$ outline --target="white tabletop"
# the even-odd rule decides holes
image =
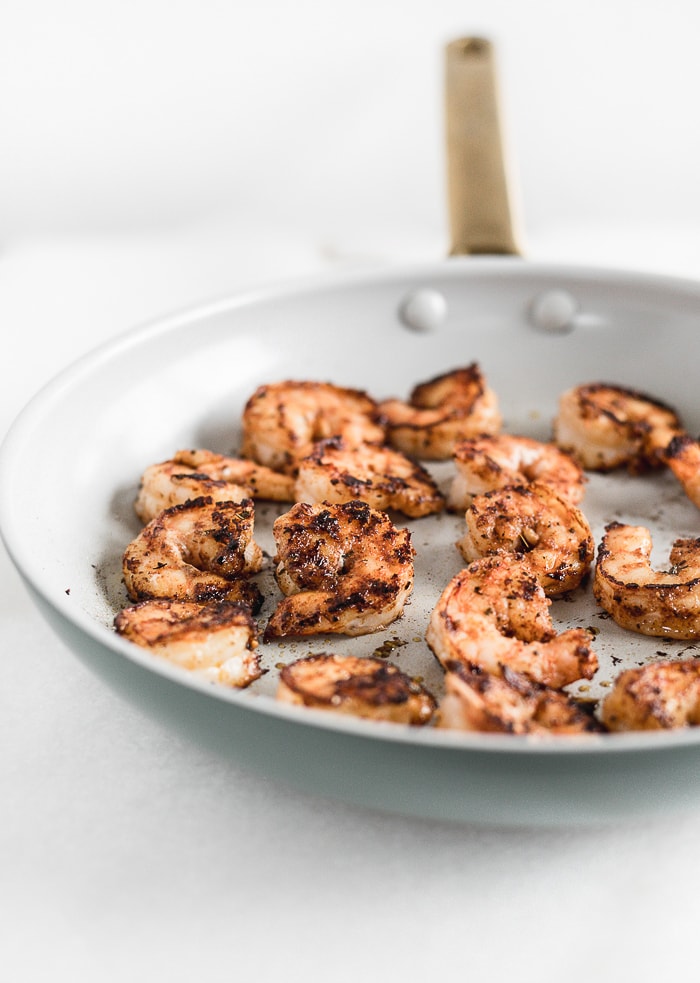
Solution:
[[[84,668],[41,620],[4,551],[0,551],[0,975],[9,981],[256,980],[260,983],[455,978],[497,981],[671,979],[695,964],[700,810],[591,828],[503,829],[443,824],[372,812],[310,797],[252,774],[180,740],[118,698]],[[438,186],[408,214],[405,195],[440,169],[428,151],[423,175],[412,170],[396,183],[386,162],[373,177],[390,189],[385,199],[369,186],[365,202],[353,167],[367,167],[368,155],[351,162],[329,151],[311,177],[292,148],[288,189],[299,188],[303,201],[287,211],[261,207],[270,173],[246,172],[251,195],[228,196],[220,209],[201,169],[188,207],[180,207],[189,172],[183,167],[161,187],[157,170],[179,147],[148,142],[150,114],[136,119],[147,151],[163,155],[155,161],[123,155],[132,193],[119,186],[118,202],[106,200],[107,185],[118,176],[107,160],[118,139],[98,127],[85,169],[87,204],[70,172],[67,149],[59,146],[53,180],[74,198],[76,222],[58,190],[50,201],[46,184],[30,185],[40,171],[4,160],[2,169],[20,197],[1,190],[8,228],[0,230],[0,309],[5,369],[0,394],[0,434],[39,385],[86,349],[152,317],[258,283],[290,279],[331,268],[437,258],[446,246]],[[700,212],[684,157],[667,218],[657,198],[654,213],[587,208],[589,194],[555,213],[537,205],[551,191],[561,204],[567,181],[536,183],[537,159],[529,144],[523,153],[533,222],[528,244],[529,255],[700,276]],[[370,5],[388,42],[390,4],[361,5],[349,44],[365,39],[359,97],[331,73],[334,110],[345,113],[346,128],[323,121],[330,147],[345,134],[377,136],[390,100],[370,38]],[[131,31],[145,8],[151,40],[164,5],[152,0],[97,32],[88,4],[73,4],[76,25],[115,47],[129,38],[136,72],[145,71],[146,56]],[[405,25],[413,52],[438,43],[466,27],[458,5],[430,3]],[[507,4],[477,5],[479,31],[494,25],[520,72],[518,32],[508,30]],[[50,51],[51,22],[34,35],[26,9],[17,5],[17,29],[36,62]],[[542,18],[552,13],[570,45],[566,21],[595,7],[588,4],[534,4]],[[178,5],[180,48],[163,53],[169,69],[186,50],[189,4]],[[230,36],[231,53],[212,27],[215,59],[245,55],[245,37]],[[220,124],[186,105],[184,111],[200,142]],[[262,4],[249,34],[263,51],[264,14],[271,6],[289,28],[282,4]],[[671,3],[648,6],[668,13],[667,30],[676,29],[690,7]],[[50,144],[48,123],[43,138],[34,134],[24,148],[32,158]],[[321,47],[336,35],[325,12],[317,28]],[[55,98],[79,143],[79,112],[68,109]],[[573,46],[580,71],[590,70],[590,47]],[[43,475],[40,462],[28,481],[70,480],[67,475]],[[323,7],[301,3],[306,28]],[[267,78],[257,98],[269,109],[273,83]],[[67,100],[77,84],[69,66],[62,77]],[[26,94],[31,109],[40,106],[36,78]],[[573,79],[571,96],[587,106],[580,79]],[[224,163],[213,161],[215,184],[223,188]],[[631,192],[639,205],[644,196],[637,173]],[[337,188],[348,179],[348,199],[337,205]],[[591,21],[583,32],[590,43],[601,25]],[[282,120],[282,139],[290,140],[294,126]],[[20,135],[19,116],[10,116],[12,134]],[[631,52],[627,64],[639,68],[641,54]],[[111,123],[125,125],[114,102]],[[549,130],[543,139],[552,152],[557,146]],[[605,5],[618,28],[618,6]],[[573,55],[559,50],[555,69]],[[215,22],[219,5],[203,4]],[[148,174],[148,197],[137,174]],[[274,54],[285,49],[275,33]]]

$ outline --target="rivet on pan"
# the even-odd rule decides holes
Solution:
[[[447,304],[443,295],[434,289],[426,288],[414,290],[404,298],[399,307],[398,314],[403,324],[410,329],[420,332],[431,332],[440,327],[447,315]]]
[[[552,333],[566,333],[572,331],[575,326],[575,320],[579,310],[579,305],[575,298],[565,290],[553,289],[542,292],[536,296],[529,307],[529,316],[533,325],[542,330]]]

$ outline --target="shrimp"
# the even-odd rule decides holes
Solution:
[[[671,570],[657,572],[651,568],[652,536],[646,527],[613,522],[607,525],[599,547],[593,587],[594,596],[603,609],[622,627],[650,636],[692,639],[700,637],[700,539],[676,539],[670,552]]]
[[[524,558],[504,554],[482,557],[458,573],[445,588],[431,614],[426,635],[427,644],[444,667],[455,660],[501,676],[506,667],[527,676],[536,682],[558,689],[582,678],[591,679],[597,668],[598,660],[590,645],[592,636],[584,629],[570,629],[556,635],[549,612],[550,602]]]
[[[578,587],[589,571],[595,550],[590,526],[581,511],[560,498],[549,486],[535,482],[525,485],[508,487],[475,497],[465,515],[466,533],[456,544],[467,563],[490,554],[506,552],[523,558],[549,597],[557,597]]]
[[[162,511],[198,498],[210,496],[216,501],[229,501],[240,502],[250,497],[250,489],[244,486],[214,479],[204,473],[189,469],[173,460],[149,466],[142,475],[134,508],[139,519],[146,525]]]
[[[273,533],[277,544],[276,575],[279,586],[285,595],[270,619],[264,637],[268,640],[273,637],[317,634],[327,632],[355,636],[379,630],[398,618],[413,587],[414,568],[413,561],[414,552],[408,530],[396,528],[385,513],[373,509],[365,503],[355,501],[338,505],[299,503],[273,523]]]
[[[430,722],[436,707],[436,701],[428,691],[392,664],[375,657],[342,656],[324,653],[299,659],[281,670],[277,699],[283,702],[342,713],[375,720],[414,725],[423,725]]]
[[[441,511],[444,506],[444,499],[432,477],[425,469],[399,452],[387,447],[368,445],[356,448],[348,448],[341,438],[331,438],[316,444],[313,453],[301,461],[295,485],[296,500],[309,503],[320,502],[341,503],[360,499],[378,510],[395,509],[414,519]]]
[[[134,508],[142,522],[147,523],[161,511],[197,497],[211,496],[217,501],[229,500],[239,502],[248,497],[264,498],[280,501],[294,501],[293,479],[250,461],[226,457],[207,450],[184,450],[176,453],[171,460],[149,466],[142,476]]]
[[[573,735],[603,730],[595,718],[580,707],[569,695],[534,682],[526,676],[505,667],[502,676],[495,676],[474,666],[454,661],[448,663],[445,683],[446,691],[439,708],[439,727],[470,731],[536,735]]]
[[[624,466],[633,474],[664,466],[663,451],[674,434],[682,431],[680,420],[673,409],[651,396],[619,386],[601,383],[590,383],[567,390],[560,398],[558,412],[554,422],[554,434],[557,445],[578,460],[585,469],[597,471],[608,471]]]
[[[600,712],[603,723],[611,731],[646,730],[679,728],[700,725],[700,659],[687,659],[675,662],[656,662],[622,672],[615,681],[613,687],[602,703]]]
[[[179,450],[173,460],[203,473],[213,479],[243,486],[249,489],[250,498],[282,502],[294,502],[294,483],[291,477],[251,460],[226,456],[204,449]]]
[[[118,634],[154,654],[207,680],[238,688],[244,688],[261,676],[262,672],[256,650],[258,644],[256,627],[249,608],[226,601],[203,603],[160,599],[144,601],[124,609],[116,616],[114,625]]]
[[[165,510],[148,523],[125,551],[123,561],[123,577],[129,598],[133,601],[159,598],[204,602],[212,600],[240,601],[257,610],[261,601],[258,588],[243,578],[260,570],[263,558],[262,551],[254,539],[254,508],[251,498],[238,503],[227,501],[217,503],[210,497],[201,497]]]
[[[453,455],[457,471],[448,494],[448,508],[452,511],[462,511],[468,508],[474,496],[511,485],[520,485],[534,481],[549,485],[561,497],[573,505],[578,505],[584,496],[586,478],[580,465],[554,444],[541,442],[527,437],[499,434],[495,435],[482,435],[457,443]]]
[[[664,459],[672,472],[681,484],[686,494],[693,504],[700,508],[700,443],[687,433],[682,433],[674,436],[669,442],[664,452]]]
[[[306,381],[285,381],[279,383],[260,386],[247,401],[243,414],[243,430],[242,455],[288,475],[296,474],[298,461],[312,453],[315,442],[339,435],[351,448],[367,443],[385,444],[385,429],[380,419],[376,402],[364,391],[336,386],[329,383]]]
[[[488,387],[479,367],[475,362],[468,366],[447,373],[414,387],[408,403],[395,399],[388,399],[379,404],[380,411],[386,419],[389,443],[408,456],[431,460],[446,460],[451,457],[455,444],[460,440],[482,434],[491,434],[500,431],[501,420],[496,394]]]

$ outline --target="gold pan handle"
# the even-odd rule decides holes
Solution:
[[[501,128],[494,49],[490,41],[480,38],[462,38],[449,43],[446,48],[445,69],[446,125],[448,174],[447,182],[451,245],[450,254],[520,254],[514,231],[513,212],[507,177]]]

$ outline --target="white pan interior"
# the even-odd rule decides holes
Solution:
[[[371,737],[439,746],[538,751],[540,746],[520,739],[450,733],[372,724],[282,707],[273,701],[279,664],[314,651],[371,653],[389,639],[400,641],[390,659],[440,696],[443,674],[423,639],[428,615],[444,585],[463,564],[454,543],[462,530],[459,515],[408,521],[417,553],[415,593],[404,617],[379,634],[353,639],[327,637],[260,646],[266,674],[245,693],[206,686],[114,636],[111,619],[126,600],[120,572],[122,550],[139,529],[132,506],[141,471],[182,447],[204,447],[224,453],[237,452],[242,405],[258,384],[288,378],[322,380],[365,389],[376,397],[407,396],[415,383],[476,360],[499,397],[506,431],[548,438],[560,391],[583,381],[615,382],[646,391],[676,407],[691,433],[700,432],[700,351],[696,342],[700,319],[700,286],[668,279],[537,266],[519,260],[457,259],[418,269],[398,270],[257,292],[141,328],[79,361],[38,395],[12,428],[3,450],[0,507],[3,537],[19,569],[39,594],[68,621],[120,659],[132,660],[186,687],[205,688],[211,697],[235,706],[244,700],[262,713],[300,718],[321,729],[357,729]],[[675,537],[700,535],[700,515],[670,474],[639,478],[616,474],[591,477],[582,507],[599,542],[604,523],[616,519],[650,526],[661,566]],[[552,606],[556,627],[593,626],[600,668],[594,681],[570,687],[577,696],[598,700],[620,670],[657,657],[696,653],[696,645],[644,637],[617,628],[596,606],[589,587]],[[532,317],[532,303],[554,290],[565,290],[579,310],[569,331],[549,331]],[[699,742],[696,730],[669,734],[595,737],[594,751]],[[420,330],[406,326],[400,312],[405,301],[416,290],[433,291],[444,303],[444,313]],[[256,514],[257,539],[272,554],[271,522],[286,507],[260,504]],[[269,571],[260,578],[267,599],[259,617],[263,625],[279,596]],[[547,742],[546,750],[578,751],[580,743],[564,737]],[[448,463],[435,469],[440,481],[447,482],[453,471]]]

